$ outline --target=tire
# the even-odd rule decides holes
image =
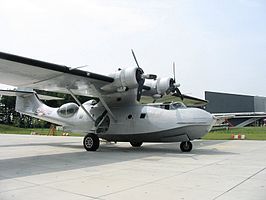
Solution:
[[[100,144],[98,136],[94,134],[90,133],[89,133],[84,137],[83,141],[83,144],[84,148],[88,151],[95,151],[99,148],[99,144]]]
[[[142,142],[130,142],[131,146],[134,147],[139,147],[144,143]]]
[[[184,152],[190,152],[192,150],[193,146],[191,142],[189,141],[185,141],[187,142],[181,142],[180,147],[181,151]]]

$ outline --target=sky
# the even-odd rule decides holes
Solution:
[[[204,98],[204,91],[211,91],[261,96],[266,96],[266,1],[261,0],[144,0],[46,0],[0,0],[0,51],[72,67],[86,66],[81,69],[92,72],[107,75],[121,68],[136,66],[130,50],[134,50],[140,65],[146,73],[156,74],[160,77],[173,77],[172,62],[176,62],[176,80],[181,84],[180,89],[182,93],[197,97]]]

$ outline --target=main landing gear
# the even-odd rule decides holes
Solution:
[[[90,133],[89,133],[84,137],[83,142],[84,148],[88,151],[96,151],[99,147],[100,141],[99,143],[99,138],[96,134]]]
[[[129,143],[133,146],[131,147],[139,147],[144,143],[142,142],[131,142]]]
[[[190,152],[191,151],[193,146],[191,142],[189,141],[184,141],[186,142],[181,142],[180,147],[181,151],[184,152]]]
[[[84,148],[88,151],[95,151],[99,148],[100,140],[99,142],[99,138],[96,134],[90,133],[89,133],[84,137],[83,142]],[[190,152],[192,150],[193,146],[191,142],[189,141],[185,141],[180,143],[180,148],[182,152]],[[130,144],[134,147],[139,147],[144,143],[142,142],[130,142]]]

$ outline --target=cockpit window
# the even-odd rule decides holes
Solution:
[[[181,108],[186,108],[186,107],[183,103],[179,102],[175,102],[175,103],[170,104],[170,108],[171,110],[175,110]]]
[[[163,103],[157,103],[147,104],[147,105],[163,109],[168,110],[174,110],[187,108],[185,104],[181,102],[167,102]]]
[[[187,107],[181,102],[173,102],[175,103],[163,104],[158,105],[155,107],[159,107],[166,110],[173,110],[185,108]]]
[[[77,104],[73,103],[67,103],[63,105],[57,110],[59,111],[57,111],[60,116],[68,118],[69,117],[71,117],[78,111],[79,107]]]

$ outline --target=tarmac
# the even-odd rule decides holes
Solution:
[[[179,199],[184,200],[191,199],[231,200],[235,199],[248,200],[266,200],[266,141],[249,141],[245,140],[217,141],[198,140],[193,142],[194,148],[190,153],[182,153],[179,148],[179,143],[168,143],[156,144],[148,143],[139,148],[134,148],[128,143],[107,144],[103,142],[97,152],[88,152],[83,149],[81,137],[69,137],[28,135],[16,135],[0,134],[0,200],[57,200],[61,199],[68,200],[85,200],[96,199],[100,200],[133,199]]]

